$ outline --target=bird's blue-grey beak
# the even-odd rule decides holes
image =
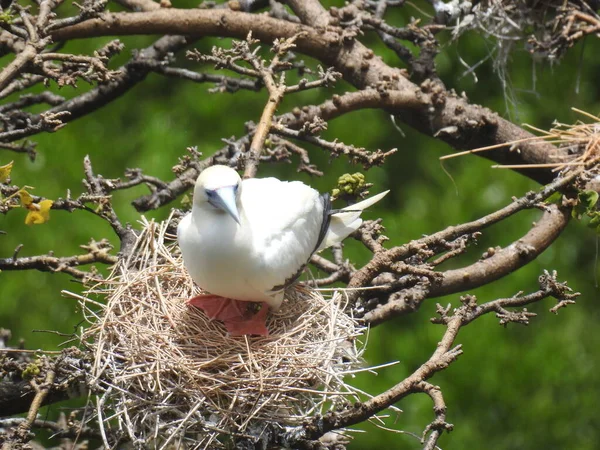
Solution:
[[[240,225],[240,218],[236,203],[236,186],[226,186],[212,191],[208,198],[209,203],[218,208],[226,212]]]

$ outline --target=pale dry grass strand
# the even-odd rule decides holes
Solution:
[[[597,160],[600,156],[600,117],[573,107],[573,111],[591,120],[592,124],[579,120],[572,124],[567,124],[555,121],[549,130],[544,130],[528,124],[522,125],[540,134],[531,137],[499,144],[458,152],[440,157],[441,161],[469,154],[482,152],[509,146],[510,151],[518,151],[518,144],[528,142],[545,141],[558,146],[557,148],[567,148],[574,158],[567,162],[563,161],[564,157],[560,156],[560,161],[543,164],[492,165],[493,168],[512,169],[535,168],[552,168],[554,172],[575,166],[583,166]],[[554,158],[551,154],[549,159]]]

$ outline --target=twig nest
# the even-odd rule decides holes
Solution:
[[[176,243],[165,243],[167,225],[144,221],[132,258],[118,267],[106,281],[88,291],[86,297],[80,297],[90,326],[82,337],[95,354],[92,385],[99,393],[97,419],[101,424],[106,445],[119,438],[131,439],[137,446],[165,448],[173,444],[189,447],[229,447],[232,442],[247,439],[255,443],[273,427],[299,425],[306,416],[358,400],[357,392],[343,378],[358,368],[362,349],[356,339],[365,331],[353,318],[346,314],[343,293],[334,293],[327,299],[318,290],[298,289],[287,298],[279,311],[271,313],[267,323],[270,333],[268,337],[230,337],[221,323],[207,319],[203,312],[185,303],[199,291],[185,270]],[[106,298],[106,304],[91,300],[98,296]]]

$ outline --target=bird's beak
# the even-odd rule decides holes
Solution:
[[[240,219],[239,214],[236,203],[236,191],[234,186],[226,186],[228,187],[223,187],[216,190],[216,195],[213,202],[211,202],[214,206],[219,208],[226,212],[240,225]]]

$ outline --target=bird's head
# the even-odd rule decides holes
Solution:
[[[242,185],[241,179],[238,173],[233,169],[229,167],[221,165],[214,165],[202,171],[196,182],[194,192],[193,205],[204,209],[209,208],[227,213],[239,224],[240,220],[238,209],[238,201],[240,197]]]

